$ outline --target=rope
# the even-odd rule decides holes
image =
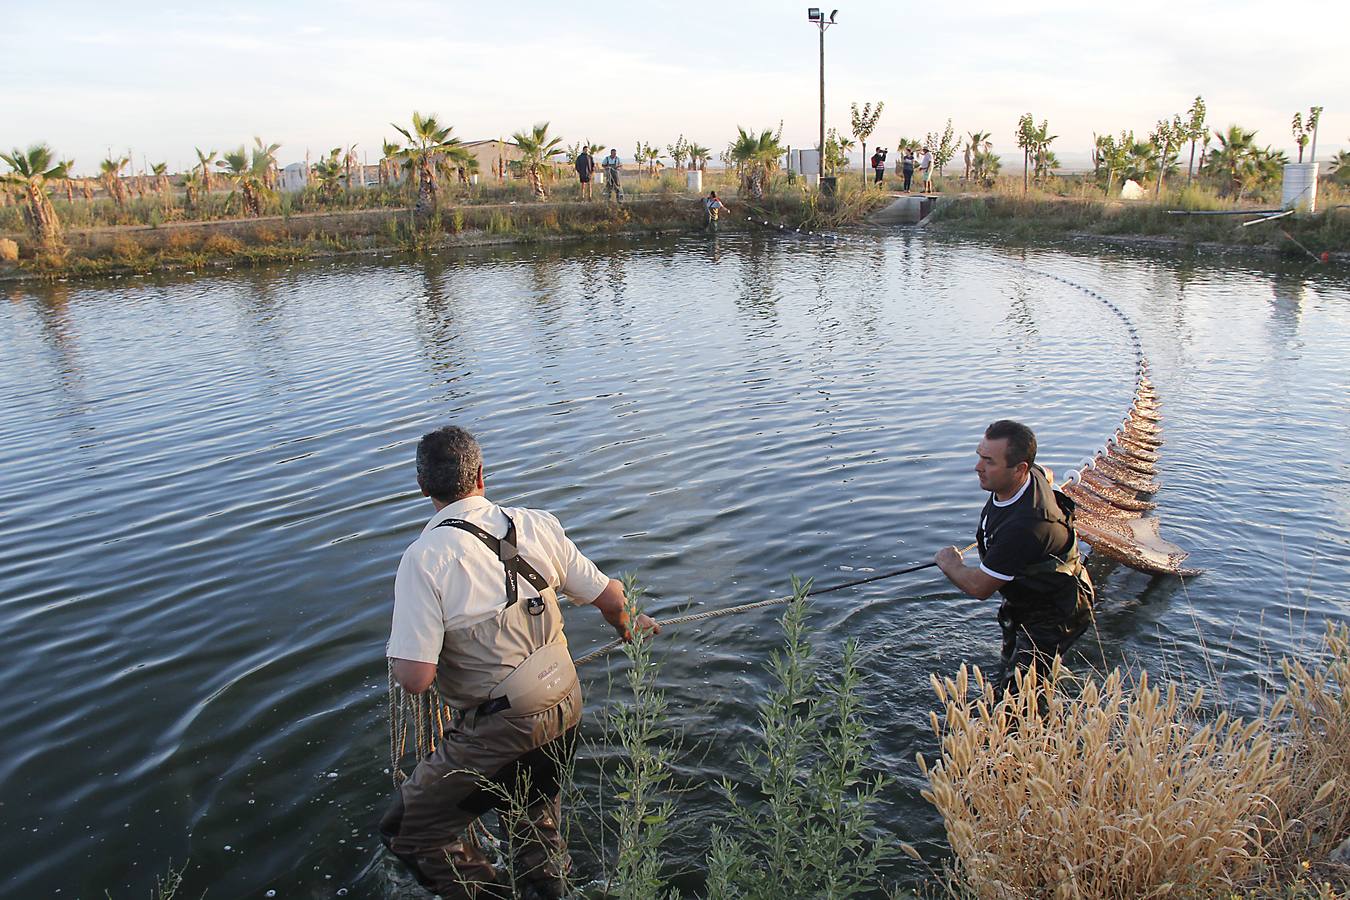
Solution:
[[[413,727],[414,751],[419,759],[433,751],[445,727],[445,704],[434,686],[420,694],[410,694],[402,689],[393,675],[393,661],[388,660],[388,712],[390,727],[390,772],[396,790],[408,776],[400,765],[408,750],[407,743],[409,724]],[[780,597],[665,619],[657,623],[664,627],[732,615],[790,602],[795,595]],[[807,592],[806,597],[818,596],[936,567],[936,561],[911,566],[898,570]],[[616,639],[573,660],[579,666],[604,656],[623,644],[622,638]],[[963,555],[977,545],[972,544],[962,550]]]
[[[663,627],[726,616],[790,602],[794,595],[776,598],[712,610],[661,620],[657,624]],[[929,562],[895,571],[807,592],[805,596],[818,596],[935,567],[937,562]],[[624,639],[616,638],[608,643],[575,659],[575,665],[581,665],[607,654],[622,645]],[[965,553],[974,548],[974,543],[961,550]]]

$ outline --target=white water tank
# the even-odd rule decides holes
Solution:
[[[1316,212],[1316,194],[1319,163],[1295,163],[1284,165],[1281,208],[1286,209],[1297,209],[1308,212]]]
[[[702,189],[702,171],[698,169],[690,169],[687,173],[687,189],[692,192],[697,193],[701,193]]]

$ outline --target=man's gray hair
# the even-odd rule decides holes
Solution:
[[[476,487],[478,470],[482,463],[481,449],[472,434],[465,429],[454,426],[446,426],[423,435],[418,445],[416,455],[417,476],[419,485],[433,498],[444,503],[450,503],[469,495]]]

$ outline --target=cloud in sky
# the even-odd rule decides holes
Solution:
[[[509,4],[430,3],[406,0],[362,4],[343,2],[164,7],[133,3],[30,6],[7,13],[0,44],[8,88],[0,98],[0,141],[5,147],[45,140],[87,172],[110,150],[183,168],[194,158],[192,147],[234,147],[258,135],[281,144],[283,162],[355,142],[373,158],[414,109],[438,113],[464,139],[500,137],[546,119],[569,142],[586,138],[630,152],[636,139],[664,146],[681,134],[720,150],[741,125],[755,129],[784,125],[784,140],[803,147],[816,141],[818,34],[805,18],[805,4],[770,2],[624,4],[623,8],[517,0]],[[939,13],[933,7],[875,4],[840,9],[839,25],[826,33],[828,125],[847,131],[849,101],[887,101],[877,136],[887,143],[941,129],[949,116],[958,130],[992,130],[997,151],[1015,154],[1014,125],[1023,111],[1049,120],[1061,156],[1087,152],[1094,131],[1149,130],[1158,119],[1185,110],[1197,93],[1205,96],[1214,128],[1238,121],[1278,148],[1290,146],[1289,118],[1314,103],[1326,106],[1319,144],[1327,149],[1350,142],[1350,84],[1343,58],[1350,6],[1332,2],[1306,4],[1296,13],[1245,0],[1176,4],[1144,0],[1126,8],[1084,4],[1038,12],[979,0]]]

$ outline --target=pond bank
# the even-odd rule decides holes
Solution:
[[[1242,225],[1261,215],[1170,215],[1165,204],[996,194],[976,195],[941,196],[928,225],[945,231],[968,234],[995,235],[1006,239],[1032,241],[1069,238],[1135,246],[1253,253],[1286,256],[1308,260],[1325,252],[1331,262],[1350,265],[1350,208],[1328,209],[1312,215],[1297,215],[1249,227]]]
[[[393,251],[409,251],[571,239],[595,236],[693,231],[703,224],[696,196],[633,200],[624,204],[559,202],[448,207],[419,224],[407,209],[360,210],[264,217],[256,219],[107,227],[66,232],[64,253],[29,256],[16,264],[0,263],[0,281],[209,269]]]
[[[365,254],[572,240],[591,237],[699,232],[705,227],[700,195],[673,195],[633,199],[622,203],[566,201],[464,205],[444,208],[419,222],[407,208],[322,212],[244,219],[179,222],[160,225],[111,226],[66,231],[63,253],[35,253],[24,235],[0,235],[16,240],[23,253],[19,262],[0,261],[0,282],[175,271],[192,271]],[[828,208],[812,203],[806,195],[782,192],[751,205],[730,199],[732,212],[723,215],[718,227],[728,231],[748,228],[742,209],[794,225],[835,227],[860,221],[882,195],[865,204],[848,197]]]

